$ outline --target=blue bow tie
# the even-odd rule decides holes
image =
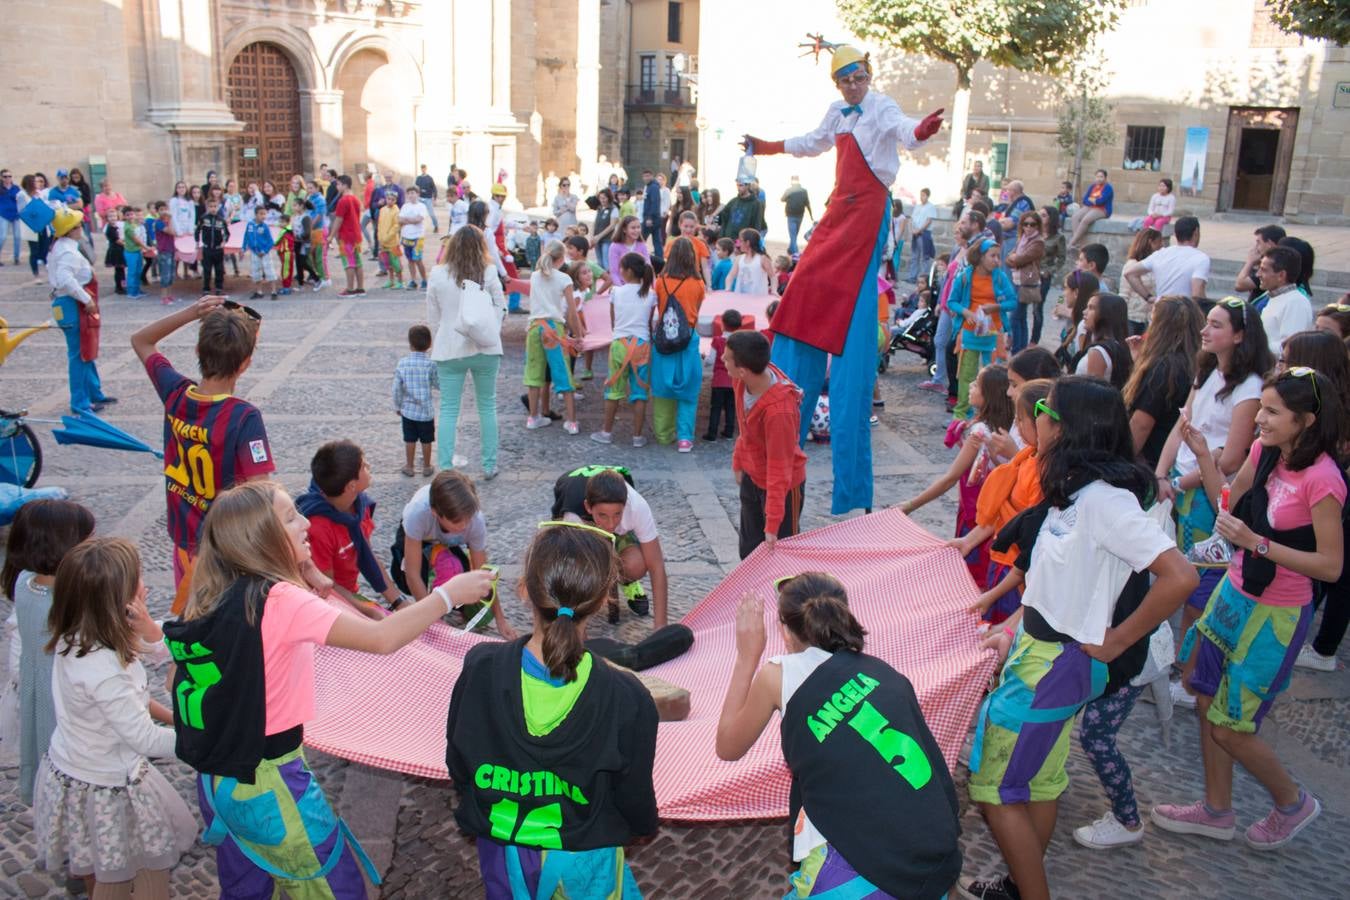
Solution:
[[[861,115],[862,109],[860,105],[850,105],[852,106],[847,106],[841,109],[841,115],[846,117],[853,114]]]

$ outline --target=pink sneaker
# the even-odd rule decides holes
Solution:
[[[1296,812],[1289,814],[1282,813],[1279,809],[1274,809],[1263,819],[1251,825],[1245,832],[1246,843],[1254,850],[1273,850],[1285,846],[1302,830],[1321,814],[1321,804],[1313,795],[1303,791],[1303,800]]]
[[[933,380],[926,380],[918,384],[919,389],[934,392],[946,393],[946,385]]]
[[[680,453],[692,453],[693,445],[692,441],[686,440],[681,440],[677,442],[677,451]]]
[[[1152,808],[1150,817],[1153,823],[1163,830],[1176,833],[1201,835],[1218,840],[1231,840],[1235,834],[1235,816],[1232,810],[1216,815],[1209,813],[1202,800],[1189,805],[1163,804],[1156,805]]]

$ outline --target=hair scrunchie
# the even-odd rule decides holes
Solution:
[[[572,607],[560,606],[557,611],[556,615],[560,617],[563,616],[570,618],[574,618],[574,610]]]
[[[998,245],[992,238],[985,238],[980,245],[980,250],[982,254],[987,252]]]

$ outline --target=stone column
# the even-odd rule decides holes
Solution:
[[[307,168],[317,171],[319,163],[327,163],[339,172],[345,172],[349,161],[342,159],[343,117],[343,102],[344,92],[340,90],[312,90],[300,89],[302,113],[308,120],[308,128],[304,129],[310,140],[310,146],[305,148]]]
[[[577,18],[578,26],[577,51],[576,150],[583,179],[590,178],[595,169],[598,155],[600,78],[600,0],[577,0]],[[589,189],[593,192],[599,189],[600,185],[590,185]]]
[[[215,14],[211,0],[144,0],[142,7],[148,68],[149,104],[146,113],[147,120],[172,134],[174,178],[198,181],[207,169],[221,170],[229,158],[230,135],[243,129],[224,101],[216,63]]]

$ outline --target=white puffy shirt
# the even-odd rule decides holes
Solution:
[[[902,145],[912,150],[924,143],[915,137],[914,132],[921,120],[907,117],[894,100],[870,89],[860,103],[861,114],[845,116],[840,111],[847,105],[841,100],[832,103],[819,126],[810,133],[787,139],[784,143],[786,152],[798,157],[819,155],[834,146],[836,135],[851,132],[870,167],[879,180],[889,188],[897,176],[899,165],[898,147]]]
[[[47,261],[49,284],[57,296],[69,296],[86,305],[90,303],[92,299],[83,286],[89,282],[93,276],[92,267],[80,252],[78,243],[73,238],[61,237],[54,242]]]
[[[148,712],[149,696],[146,671],[137,659],[124,668],[114,650],[100,647],[78,658],[74,649],[66,655],[56,654],[53,663],[52,688],[57,724],[47,753],[55,767],[69,776],[96,786],[125,786],[146,757],[173,757],[176,737],[173,729],[155,723]]]
[[[1175,544],[1129,491],[1096,481],[1080,490],[1066,509],[1050,509],[1037,538],[1022,600],[1023,605],[1036,610],[1053,629],[1085,644],[1101,644],[1113,616],[1115,603],[1131,572],[1143,571]]]

